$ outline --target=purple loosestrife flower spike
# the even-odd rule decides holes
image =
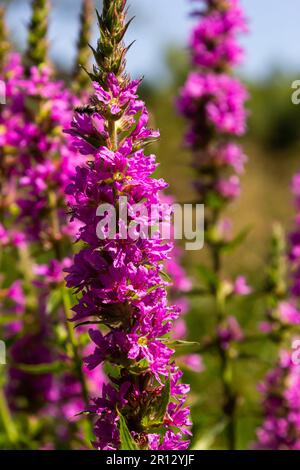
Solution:
[[[221,377],[223,392],[222,412],[227,419],[227,439],[229,448],[235,448],[235,418],[237,402],[237,395],[232,383],[233,357],[238,357],[234,344],[243,340],[244,335],[236,319],[229,315],[227,301],[234,295],[247,295],[252,290],[247,286],[244,276],[239,276],[233,283],[222,279],[222,249],[230,243],[226,233],[222,233],[221,227],[223,223],[222,215],[227,204],[240,195],[240,175],[243,171],[247,158],[235,139],[245,134],[246,124],[245,102],[247,98],[247,92],[238,79],[232,76],[232,68],[242,59],[242,50],[237,40],[238,33],[246,30],[246,22],[238,0],[199,0],[192,3],[200,6],[194,12],[197,23],[192,32],[189,43],[193,69],[189,74],[177,100],[178,112],[186,118],[188,125],[184,143],[193,152],[193,166],[197,174],[197,179],[194,183],[198,202],[205,204],[206,228],[205,238],[210,251],[213,283],[208,286],[216,302],[216,334],[221,367]]]
[[[239,49],[237,42],[237,33],[246,29],[244,17],[237,0],[225,0],[213,2],[206,0],[199,0],[199,4],[204,7],[195,15],[200,18],[192,33],[190,45],[194,68],[180,92],[177,104],[180,113],[188,119],[189,125],[185,140],[185,144],[193,150],[194,158],[194,166],[198,174],[198,179],[195,183],[195,188],[199,196],[199,201],[205,203],[210,212],[208,223],[212,224],[216,220],[224,205],[237,197],[240,192],[239,176],[243,171],[247,159],[242,150],[232,139],[237,136],[243,135],[245,131],[246,115],[244,104],[247,97],[247,93],[240,81],[230,75],[231,67],[236,63],[232,60],[232,54],[225,54],[223,49],[228,42],[228,49]]]
[[[106,326],[104,330],[91,328],[90,336],[96,350],[85,361],[91,370],[103,363],[109,366],[111,382],[104,386],[99,397],[94,399],[88,410],[96,416],[94,446],[98,449],[186,449],[189,443],[185,436],[190,434],[189,411],[185,404],[189,386],[180,383],[181,373],[172,359],[173,351],[168,345],[168,335],[179,314],[178,308],[168,305],[166,291],[168,284],[162,275],[163,263],[167,259],[173,244],[163,242],[156,238],[151,239],[135,237],[122,238],[119,232],[111,239],[99,239],[95,230],[101,218],[95,214],[100,204],[108,203],[118,209],[121,196],[126,196],[130,222],[139,221],[133,206],[142,202],[148,208],[152,205],[160,204],[160,192],[168,185],[161,179],[154,179],[152,175],[156,167],[155,156],[144,154],[144,146],[158,137],[158,133],[148,128],[148,113],[144,103],[138,97],[137,92],[140,80],[131,81],[125,72],[125,56],[128,49],[122,41],[130,21],[126,23],[126,0],[104,0],[102,15],[98,15],[100,34],[97,49],[93,50],[96,62],[91,77],[93,81],[94,93],[88,106],[78,108],[68,132],[73,136],[73,144],[86,159],[86,163],[76,167],[76,174],[66,192],[72,200],[70,205],[73,218],[81,223],[78,239],[85,245],[75,257],[73,265],[68,269],[67,285],[78,293],[78,303],[73,309],[75,314],[73,320],[78,324],[95,321]],[[149,216],[145,222],[150,229],[153,223]],[[163,212],[160,219],[166,219]],[[123,438],[127,434],[126,444]]]
[[[80,91],[85,90],[89,86],[90,82],[88,75],[84,69],[88,68],[91,55],[91,51],[89,45],[92,31],[93,19],[93,0],[82,0],[82,7],[80,15],[80,28],[77,46],[77,53],[75,61],[72,84],[73,89],[77,93]]]
[[[34,65],[39,66],[47,61],[47,53],[48,47],[47,36],[48,28],[49,6],[49,0],[32,0],[32,10],[31,19],[28,30],[28,39],[27,50],[25,56],[25,63],[27,70]]]
[[[77,342],[77,338],[72,326],[68,320],[71,315],[68,294],[64,286],[63,268],[67,266],[72,252],[73,236],[78,228],[71,226],[67,209],[67,198],[64,191],[75,171],[75,164],[81,160],[69,146],[70,136],[62,134],[62,129],[69,125],[76,100],[61,82],[53,80],[52,69],[44,63],[27,62],[27,68],[25,72],[19,54],[11,54],[3,72],[7,85],[7,105],[1,109],[0,121],[1,125],[0,142],[5,158],[1,159],[1,168],[5,173],[5,190],[1,193],[0,212],[3,217],[0,226],[0,244],[5,247],[12,246],[19,252],[43,253],[49,260],[49,266],[34,266],[35,273],[30,273],[30,279],[23,282],[26,292],[26,299],[20,321],[9,326],[9,335],[17,328],[20,334],[12,349],[15,363],[40,364],[62,359],[61,352],[61,342],[57,344],[55,317],[65,324],[69,333],[68,344],[70,352],[69,357],[72,383],[77,391],[75,397],[69,396],[68,412],[73,409],[75,413],[82,409],[87,398],[87,382],[92,388],[101,381],[99,372],[96,382],[88,370],[84,375],[80,354],[81,346]],[[9,371],[10,379],[7,389],[12,408],[18,408],[19,401],[27,403],[29,411],[33,404],[30,400],[30,395],[38,397],[34,406],[39,406],[40,415],[48,413],[48,404],[52,409],[60,407],[65,390],[66,374],[62,373],[57,382],[51,373],[36,375],[21,371],[12,366]],[[60,294],[62,298],[61,302],[54,311],[49,314],[49,307],[53,293]],[[17,217],[10,211],[10,207],[18,207]],[[32,265],[26,259],[26,271],[31,271]],[[34,18],[40,5],[34,3]],[[32,349],[22,347],[23,344],[30,344]],[[38,27],[32,19],[32,29]],[[9,292],[12,297],[13,291],[12,286]],[[28,332],[28,324],[32,325]]]
[[[263,397],[264,419],[263,424],[257,429],[257,442],[253,448],[265,450],[300,450],[300,365],[293,362],[290,350],[281,350],[279,359],[276,365],[267,375],[264,381],[260,384],[259,389]]]
[[[297,213],[295,221],[296,227],[289,237],[290,244],[288,256],[284,231],[278,225],[273,235],[272,262],[269,269],[269,285],[270,291],[268,302],[267,319],[261,326],[262,331],[267,332],[280,348],[278,359],[274,368],[268,372],[264,381],[258,386],[263,398],[263,409],[264,419],[262,424],[257,430],[257,441],[254,448],[270,450],[300,450],[300,376],[299,343],[295,343],[297,347],[292,351],[294,340],[299,340],[298,334],[300,322],[299,295],[298,287],[299,281],[299,218]],[[299,174],[293,178],[292,189],[294,194],[296,207],[298,213],[299,205],[300,183]],[[287,275],[292,276],[289,284]]]
[[[1,95],[6,92],[3,88],[3,83],[6,83],[2,79],[3,71],[7,56],[10,46],[8,42],[7,37],[8,36],[5,21],[5,9],[2,7],[0,7],[0,70],[1,78],[0,76],[1,81],[0,86],[0,95],[1,100],[0,107],[4,106],[2,102],[4,97]],[[5,176],[5,170],[3,150],[3,144],[0,147],[0,223],[2,223],[4,214],[4,195],[3,193]]]
[[[289,258],[292,274],[292,280],[291,293],[298,301],[300,297],[300,173],[297,173],[292,180],[292,190],[294,197],[296,211],[295,222],[295,226],[294,230],[290,233],[289,238],[289,243],[290,247]]]

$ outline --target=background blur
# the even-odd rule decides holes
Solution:
[[[236,270],[240,270],[239,261],[248,269],[255,272],[262,259],[272,219],[290,224],[293,211],[289,189],[290,178],[298,166],[298,148],[300,144],[300,107],[291,103],[291,82],[300,77],[300,53],[297,46],[300,42],[300,32],[297,21],[300,10],[300,3],[293,0],[241,0],[249,19],[250,32],[241,39],[246,51],[244,65],[238,72],[248,84],[252,95],[248,105],[250,114],[249,121],[249,131],[245,141],[249,162],[243,184],[244,190],[240,200],[230,211],[237,224],[236,230],[251,223],[252,229],[247,244],[247,257],[237,253],[234,265]],[[167,177],[170,184],[170,191],[181,201],[191,201],[191,174],[188,168],[189,158],[182,150],[181,144],[184,122],[174,113],[173,104],[178,88],[184,81],[188,68],[188,53],[186,46],[188,35],[194,20],[189,16],[193,4],[188,0],[130,0],[131,11],[136,17],[128,35],[128,41],[137,40],[128,55],[128,67],[134,77],[144,76],[144,93],[152,108],[155,124],[160,128],[162,137],[158,150],[162,175]],[[52,12],[50,33],[51,57],[65,74],[71,70],[75,55],[75,47],[78,30],[78,18],[81,0],[52,0]],[[30,12],[30,0],[6,0],[8,21],[12,39],[20,50],[25,43],[26,29]],[[101,9],[101,0],[95,0],[95,7]],[[95,43],[97,31],[95,26]],[[193,254],[190,261],[195,259]]]
[[[243,143],[250,159],[243,180],[243,192],[241,198],[229,210],[236,232],[250,225],[251,231],[245,243],[228,257],[227,270],[229,274],[245,273],[250,283],[258,286],[264,274],[264,266],[268,251],[272,222],[280,221],[288,231],[293,222],[293,207],[290,186],[291,177],[300,167],[300,107],[291,103],[291,83],[300,77],[300,30],[298,24],[300,12],[300,2],[292,0],[242,0],[249,19],[250,33],[241,39],[246,51],[244,65],[238,72],[248,85],[252,96],[249,102],[249,131]],[[161,166],[160,173],[170,184],[169,192],[182,202],[193,201],[192,179],[193,175],[189,167],[190,156],[180,147],[185,124],[174,110],[174,99],[187,74],[189,62],[186,46],[188,35],[193,21],[189,14],[192,8],[190,0],[130,0],[132,14],[137,16],[128,35],[128,42],[137,39],[128,56],[128,66],[133,76],[145,76],[143,94],[151,108],[154,124],[161,132],[161,139],[156,149]],[[80,0],[52,0],[53,5],[50,36],[52,60],[57,64],[63,74],[70,73],[75,54]],[[26,27],[29,17],[29,0],[12,0],[4,3],[8,4],[8,21],[12,39],[20,50],[25,42]],[[208,379],[205,373],[198,378],[187,377],[194,385],[194,421],[200,431],[209,424],[209,409],[214,414],[214,402],[203,394]],[[209,326],[210,305],[199,299],[193,302],[188,321],[191,331],[203,329],[203,335]],[[258,378],[262,376],[261,366],[252,362],[253,370],[240,370],[241,375],[248,373],[248,379],[245,383],[244,397],[252,403],[256,402],[256,385]],[[241,416],[240,446],[244,447],[253,438],[255,425],[260,421],[255,408],[249,416]],[[245,300],[235,307],[239,317],[243,317],[244,323],[255,324],[256,317],[260,315],[260,305],[253,306],[252,300]],[[199,253],[187,252],[184,261],[190,276],[195,276],[197,260],[205,258],[205,250]],[[96,0],[95,4],[100,10],[101,2]],[[204,406],[206,411],[204,419],[202,411]]]

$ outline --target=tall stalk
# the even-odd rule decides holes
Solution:
[[[80,16],[80,28],[78,40],[77,45],[77,51],[74,68],[72,80],[72,86],[76,94],[77,93],[82,92],[88,89],[90,82],[88,75],[86,71],[88,69],[91,56],[91,51],[89,45],[91,41],[92,30],[93,22],[93,0],[82,0],[82,6]]]
[[[232,139],[244,134],[246,113],[243,106],[248,94],[238,79],[232,77],[232,69],[241,59],[242,51],[237,41],[237,34],[246,29],[244,16],[237,0],[198,0],[199,8],[195,8],[194,15],[198,21],[191,34],[189,42],[193,68],[179,94],[177,102],[178,110],[188,120],[188,128],[185,138],[185,145],[192,151],[194,168],[198,177],[194,184],[197,193],[197,202],[205,205],[205,239],[210,259],[210,267],[200,266],[203,279],[214,299],[216,331],[212,334],[220,362],[220,379],[222,387],[222,414],[226,423],[226,446],[230,449],[236,449],[236,416],[238,397],[233,382],[233,370],[235,358],[231,345],[242,340],[243,334],[236,318],[228,315],[228,301],[235,295],[244,295],[250,292],[243,276],[239,276],[234,282],[229,283],[224,278],[225,265],[223,255],[243,237],[241,233],[234,240],[229,232],[222,229],[224,212],[228,204],[238,197],[240,190],[239,174],[243,172],[246,159],[241,147]]]

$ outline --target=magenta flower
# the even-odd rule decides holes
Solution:
[[[25,76],[25,72],[17,55],[12,55],[5,68],[4,73],[7,77],[7,102],[1,113],[0,120],[3,127],[1,138],[2,145],[10,149],[10,158],[6,157],[7,163],[5,167],[7,182],[12,201],[19,206],[20,212],[17,222],[22,225],[28,240],[46,243],[54,239],[60,238],[72,233],[65,211],[65,188],[74,170],[75,153],[69,149],[67,136],[61,136],[61,132],[70,120],[75,100],[62,83],[53,80],[51,71],[47,66],[37,67],[33,66],[30,70],[29,76]],[[51,212],[51,207],[54,203],[51,199],[50,192],[55,196],[55,203],[58,209],[58,231],[49,225],[47,214]]]
[[[201,11],[195,13],[195,17],[200,19],[193,31],[190,46],[194,69],[190,72],[177,100],[177,107],[179,111],[188,121],[188,127],[185,138],[185,144],[193,150],[194,156],[194,166],[199,175],[198,179],[195,183],[195,187],[202,202],[207,204],[211,199],[211,193],[222,199],[224,204],[240,196],[239,176],[243,171],[247,159],[240,146],[233,142],[231,138],[241,136],[245,133],[247,113],[245,109],[245,103],[248,98],[248,94],[245,88],[238,79],[231,76],[230,69],[240,60],[242,51],[237,42],[237,33],[247,30],[244,16],[237,0],[229,0],[212,2],[208,0],[199,0],[199,4],[203,7]]]
[[[245,277],[243,276],[238,276],[235,281],[234,284],[234,292],[238,295],[248,295],[252,292],[252,288],[248,285]]]
[[[298,308],[296,306],[294,302],[290,302],[286,301],[280,303],[278,309],[278,314],[280,321],[284,324],[295,325],[299,325],[300,323],[300,312]]]
[[[300,366],[293,364],[290,353],[286,350],[281,351],[280,358],[275,368],[269,372],[265,380],[259,388],[264,398],[263,406],[264,404],[265,419],[262,425],[257,431],[257,441],[255,448],[267,450],[300,450],[300,444]]]
[[[238,33],[247,31],[246,20],[237,0],[229,0],[225,2],[216,2],[215,5],[209,1],[205,2],[210,9],[208,12],[204,12],[202,20],[195,28],[192,33],[190,40],[193,62],[199,66],[218,70],[228,65],[233,66],[239,63],[243,57],[243,51],[237,42],[237,35]],[[199,16],[197,11],[194,16]]]
[[[5,328],[6,337],[18,334],[11,349],[12,361],[8,374],[7,398],[12,409],[20,409],[43,416],[51,415],[59,427],[65,419],[63,426],[67,433],[73,427],[68,422],[73,409],[77,414],[85,407],[84,396],[78,376],[73,371],[59,374],[59,378],[51,373],[35,374],[20,369],[19,364],[37,366],[58,361],[69,362],[62,353],[56,337],[56,326],[53,316],[66,324],[61,303],[56,308],[52,316],[48,313],[52,293],[61,291],[65,276],[64,269],[70,266],[73,236],[80,227],[71,223],[67,210],[68,199],[64,191],[75,171],[75,165],[81,161],[76,152],[69,147],[71,137],[62,133],[72,117],[73,107],[77,99],[68,91],[63,83],[53,79],[51,70],[46,66],[33,66],[26,73],[17,54],[10,56],[4,71],[7,88],[7,102],[0,115],[1,131],[0,139],[4,150],[3,167],[5,172],[4,189],[3,225],[0,225],[0,243],[6,248],[10,247],[20,251],[46,253],[47,264],[40,264],[39,260],[32,265],[28,262],[26,267],[31,277],[30,293],[24,291],[20,281],[15,282],[6,290],[7,298],[3,306],[5,313],[19,314]],[[103,374],[98,370],[97,378],[86,371],[86,381],[90,390],[103,383]],[[26,322],[29,315],[31,319],[33,333],[29,333]],[[34,307],[28,302],[26,292],[37,303]],[[12,205],[18,208],[16,218],[9,209]],[[70,362],[69,370],[74,366]]]
[[[245,131],[245,127],[246,113],[244,108],[244,104],[248,96],[246,91],[239,81],[224,74],[203,74],[203,72],[192,72],[189,76],[185,85],[182,89],[178,101],[178,108],[181,113],[189,119],[192,123],[189,133],[198,137],[198,133],[199,126],[205,126],[209,129],[212,125],[216,131],[222,134],[237,135],[242,135]]]
[[[300,378],[300,368],[297,350],[292,353],[293,340],[297,338],[297,329],[300,323],[299,297],[300,293],[299,270],[299,222],[298,218],[299,200],[299,189],[300,185],[299,174],[296,174],[292,181],[292,190],[294,195],[297,212],[294,231],[289,235],[288,274],[291,280],[285,288],[286,280],[285,264],[281,276],[283,276],[285,297],[282,301],[282,286],[280,291],[281,295],[277,301],[276,308],[269,315],[268,322],[264,322],[260,328],[265,332],[275,334],[280,343],[279,358],[274,369],[269,371],[264,381],[259,388],[263,398],[264,421],[257,431],[257,440],[255,447],[260,449],[283,450],[300,450],[300,396],[299,392]],[[277,271],[278,282],[281,287],[282,280]],[[285,244],[282,255],[286,261]],[[281,261],[276,265],[282,265],[282,260]]]
[[[221,343],[223,349],[228,349],[231,342],[237,342],[241,341],[244,337],[243,332],[236,318],[231,315],[224,320],[223,324],[219,325],[217,329],[217,333]]]

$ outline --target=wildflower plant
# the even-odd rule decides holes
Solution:
[[[244,14],[237,0],[200,0],[195,3],[193,15],[198,21],[192,31],[189,43],[193,68],[180,91],[177,100],[178,111],[188,121],[184,144],[192,152],[194,168],[197,176],[194,185],[198,202],[205,204],[205,240],[211,260],[211,268],[204,265],[197,267],[203,284],[200,289],[195,288],[193,295],[201,294],[213,296],[215,304],[215,329],[201,349],[215,350],[219,358],[222,393],[222,406],[223,425],[217,429],[225,430],[226,440],[226,448],[234,449],[236,445],[236,414],[238,402],[238,394],[235,388],[233,375],[234,363],[238,356],[237,346],[244,338],[244,334],[235,316],[230,313],[229,301],[239,296],[248,295],[251,291],[243,276],[239,276],[234,280],[230,281],[224,278],[224,255],[234,249],[244,237],[244,232],[232,237],[224,212],[228,204],[240,195],[240,176],[243,172],[247,158],[236,139],[245,133],[247,113],[245,109],[245,104],[248,94],[240,80],[232,75],[232,68],[239,63],[242,57],[242,50],[237,39],[238,34],[247,30]]]
[[[9,353],[9,368],[3,398],[14,413],[38,414],[44,423],[42,445],[50,446],[71,446],[81,440],[80,445],[89,447],[88,426],[75,416],[88,401],[88,390],[103,382],[103,376],[100,370],[97,377],[83,369],[80,355],[85,348],[84,333],[80,344],[69,320],[71,315],[71,299],[64,285],[64,268],[70,264],[73,248],[73,238],[77,228],[71,224],[67,209],[66,187],[75,171],[75,165],[80,159],[70,147],[69,138],[63,131],[70,121],[77,98],[67,89],[65,84],[55,79],[53,69],[47,62],[47,30],[49,10],[48,1],[32,1],[32,15],[28,36],[28,46],[24,61],[16,53],[10,54],[3,70],[3,75],[7,88],[7,104],[1,111],[1,161],[5,186],[1,203],[0,244],[6,259],[17,256],[18,262],[14,281],[9,285],[10,279],[5,280],[3,296],[3,307],[9,315],[4,334],[12,343]],[[20,445],[35,445],[22,442],[21,429],[18,437]],[[58,422],[61,433],[57,435]]]
[[[287,248],[284,231],[277,226],[273,238],[273,254],[269,272],[269,284],[270,290],[266,320],[261,324],[261,329],[268,334],[277,348],[277,358],[275,366],[268,371],[265,378],[259,385],[262,400],[263,420],[256,432],[257,438],[254,448],[268,450],[300,450],[300,423],[299,419],[300,407],[299,382],[300,376],[299,345],[299,326],[300,322],[299,295],[299,224],[298,212],[295,218],[295,227],[289,236],[289,244]],[[299,206],[299,174],[296,174],[291,182],[297,211]]]
[[[78,293],[78,303],[72,308],[75,313],[73,320],[76,325],[95,324],[90,330],[90,336],[95,346],[94,353],[85,359],[91,370],[101,364],[106,364],[110,379],[87,410],[96,417],[94,446],[99,449],[186,449],[189,443],[186,438],[190,433],[189,411],[185,404],[188,386],[180,383],[181,373],[174,362],[172,344],[168,336],[174,320],[178,319],[179,311],[178,307],[167,305],[167,282],[163,273],[163,263],[168,258],[172,245],[155,237],[147,239],[137,236],[122,238],[122,220],[120,219],[117,233],[111,240],[108,236],[98,237],[96,228],[102,217],[97,216],[97,207],[106,202],[118,209],[121,196],[126,196],[130,221],[136,223],[138,232],[139,216],[133,207],[140,202],[147,206],[160,203],[160,192],[168,186],[163,180],[151,177],[156,167],[155,156],[145,153],[145,147],[158,138],[159,133],[148,128],[148,113],[144,103],[138,98],[137,91],[141,80],[131,81],[125,70],[125,57],[129,47],[124,45],[123,39],[131,21],[126,20],[126,0],[104,1],[102,15],[98,14],[100,37],[96,50],[92,48],[96,64],[89,74],[93,83],[94,93],[88,105],[78,108],[68,133],[73,136],[73,145],[86,158],[86,162],[76,168],[76,174],[66,193],[72,200],[70,204],[72,218],[80,222],[79,239],[84,246],[75,256],[73,265],[68,270],[67,285]],[[149,217],[145,222],[150,228],[153,222]]]
[[[126,69],[126,55],[132,44],[126,45],[125,37],[131,23],[126,0],[102,0],[102,12],[93,15],[93,0],[82,0],[75,64],[65,80],[58,80],[55,67],[49,60],[48,28],[50,0],[31,0],[31,16],[24,54],[13,52],[5,23],[5,8],[0,9],[0,448],[13,449],[173,450],[220,448],[235,449],[250,445],[252,449],[300,450],[300,304],[300,174],[294,176],[292,186],[297,211],[293,230],[287,238],[281,225],[275,223],[263,287],[254,290],[226,259],[245,239],[247,228],[234,236],[227,210],[241,194],[240,180],[248,160],[239,141],[246,133],[248,92],[233,70],[242,63],[244,53],[237,37],[248,30],[240,0],[193,0],[194,27],[189,38],[191,69],[175,103],[187,126],[183,146],[192,156],[192,167],[195,175],[193,204],[178,205],[166,194],[167,182],[159,176],[157,158],[152,153],[160,134],[152,128],[149,112],[140,94],[142,79],[132,80]],[[200,278],[194,283],[181,264],[182,252],[175,240],[185,237],[187,251],[203,248],[203,205],[205,209],[205,252],[195,270]],[[99,39],[95,48],[90,45],[93,21],[98,18]],[[167,110],[168,94],[165,89],[153,103]],[[176,138],[169,141],[173,160]],[[190,391],[189,378],[195,386]],[[262,313],[264,321],[256,323]]]

